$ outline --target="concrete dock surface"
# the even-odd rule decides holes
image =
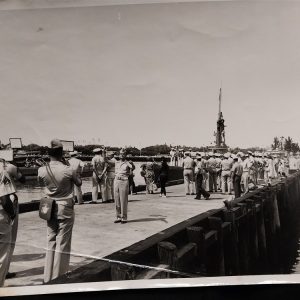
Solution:
[[[233,196],[213,193],[210,200],[195,200],[193,195],[185,195],[183,184],[178,186],[167,187],[167,198],[163,198],[159,197],[159,192],[150,195],[143,192],[136,195],[129,196],[128,213],[128,224],[117,224],[113,223],[115,219],[115,210],[114,203],[107,203],[75,205],[75,221],[72,240],[72,249],[70,265],[70,270],[75,269],[96,259],[104,257],[123,248],[131,245],[161,231],[187,219],[212,209],[217,209],[223,207],[223,201]],[[37,211],[20,214],[19,218],[19,227],[17,240],[14,254],[10,269],[10,272],[16,272],[16,277],[5,281],[5,286],[13,286],[38,285],[43,283],[43,276],[45,256],[46,240],[46,221],[39,218]]]

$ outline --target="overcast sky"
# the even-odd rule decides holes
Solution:
[[[0,10],[0,81],[1,121],[0,140],[7,144],[9,137],[21,137],[24,143],[48,144],[53,137],[70,140],[90,142],[120,146],[128,145],[143,146],[162,143],[201,146],[210,144],[214,139],[213,133],[216,129],[219,89],[222,83],[223,95],[223,113],[225,120],[227,145],[232,146],[265,146],[270,145],[274,136],[291,136],[299,142],[300,48],[300,2],[235,2],[231,1],[169,4],[125,5],[46,9]]]

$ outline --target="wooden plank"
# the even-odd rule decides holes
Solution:
[[[159,264],[150,269],[145,269],[137,275],[135,279],[155,279],[160,278],[160,279],[169,277],[167,275],[168,271],[167,271],[170,267],[169,265],[163,264]],[[160,269],[164,269],[165,270],[160,270]]]
[[[188,243],[180,249],[179,249],[177,253],[176,268],[178,270],[189,270],[189,265],[197,256],[197,244],[195,243]]]

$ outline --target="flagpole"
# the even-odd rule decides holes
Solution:
[[[221,101],[222,91],[220,87],[219,96],[219,116],[220,118],[221,110]]]

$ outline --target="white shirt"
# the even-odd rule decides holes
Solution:
[[[82,172],[84,165],[84,164],[81,160],[74,157],[73,157],[68,161],[70,165],[75,172],[79,174]]]

